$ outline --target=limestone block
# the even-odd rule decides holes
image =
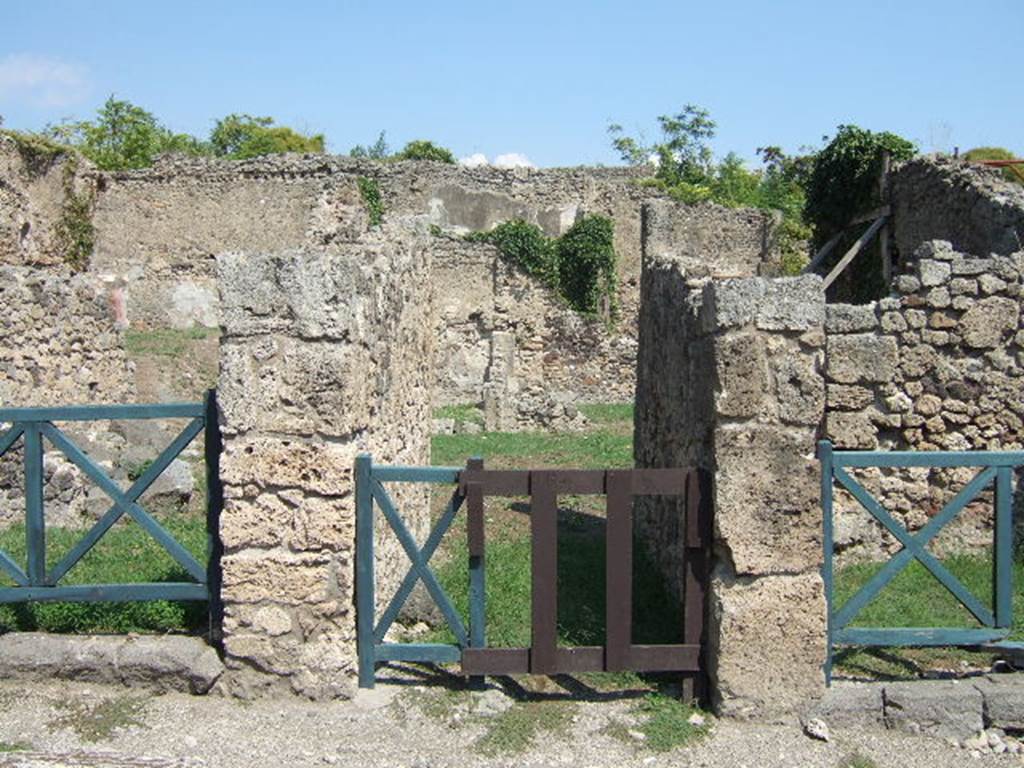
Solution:
[[[869,388],[857,385],[848,385],[829,383],[827,387],[827,402],[829,410],[843,410],[854,411],[863,409],[874,402],[875,398],[874,392]]]
[[[715,363],[719,390],[716,395],[716,411],[724,416],[737,417],[753,417],[761,411],[762,401],[768,391],[768,366],[763,342],[758,334],[746,333],[724,337],[717,343],[715,351]]]
[[[885,382],[892,379],[897,364],[898,352],[896,341],[891,337],[868,334],[835,335],[828,338],[826,349],[827,371],[830,380],[841,383],[876,382]]]
[[[253,603],[267,601],[288,605],[315,604],[337,598],[341,588],[338,582],[338,561],[329,553],[293,553],[280,550],[246,550],[223,556],[223,597],[225,602]]]
[[[732,279],[708,283],[704,289],[701,310],[704,330],[709,331],[738,327],[752,322],[757,315],[758,309],[766,291],[766,281],[759,279]]]
[[[734,717],[772,719],[803,711],[825,692],[823,666],[825,658],[826,612],[823,583],[818,573],[766,576],[749,580],[738,580],[723,572],[716,572],[712,579],[712,675],[716,688],[716,705],[721,714]]]
[[[757,312],[756,323],[758,328],[768,330],[806,330],[822,326],[825,321],[825,296],[822,279],[814,273],[798,277],[767,280],[765,295]]]
[[[780,345],[781,349],[773,349],[771,356],[773,377],[778,405],[778,417],[785,423],[812,425],[817,426],[820,422],[825,408],[825,382],[817,367],[815,357],[800,354],[785,345]]]
[[[825,329],[827,333],[849,333],[872,330],[878,326],[877,304],[873,303],[863,305],[843,304],[829,304],[826,308],[826,316]]]
[[[878,447],[877,430],[868,415],[864,412],[831,412],[827,414],[826,435],[839,449],[864,449],[871,450]]]
[[[1017,331],[1020,312],[1018,303],[1011,299],[993,296],[980,300],[964,313],[960,320],[958,328],[965,345],[975,348],[992,348],[1001,344],[1005,336]]]
[[[221,459],[221,476],[225,485],[265,487],[269,485],[307,490],[317,494],[331,496],[344,496],[352,491],[352,473],[359,446],[352,444],[310,442],[301,438],[247,436],[227,441]]]
[[[728,547],[737,574],[759,574],[783,571],[797,571],[815,567],[821,560],[821,512],[819,502],[819,468],[814,456],[814,430],[762,424],[718,427],[714,436],[716,462],[715,489],[717,537],[722,546]]]
[[[949,279],[951,274],[951,264],[947,261],[941,261],[930,259],[922,259],[918,261],[918,275],[920,282],[923,287],[933,287],[941,285]]]
[[[1021,688],[1019,675],[1012,676],[1008,679],[1001,675],[992,675],[976,681],[975,686],[983,696],[986,725],[990,727],[1016,731],[1024,730],[1024,689]]]

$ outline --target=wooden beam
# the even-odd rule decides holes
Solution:
[[[871,225],[851,247],[835,266],[825,279],[823,287],[826,289],[832,284],[864,247],[875,235],[881,228],[887,220],[887,216],[882,216]]]

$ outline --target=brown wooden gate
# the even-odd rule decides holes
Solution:
[[[705,623],[712,526],[707,474],[695,469],[570,470],[486,470],[480,460],[470,460],[465,468],[375,467],[369,457],[362,457],[357,486],[359,517],[357,560],[361,685],[373,685],[373,666],[380,661],[459,661],[466,675],[578,673],[592,671],[676,671],[686,674],[688,693],[701,697],[706,689]],[[635,496],[678,496],[684,500],[680,547],[686,548],[682,640],[680,644],[634,644],[633,639],[633,500]],[[565,494],[606,496],[606,645],[561,647],[557,640],[558,588],[558,497]],[[532,553],[531,596],[532,631],[530,647],[488,648],[484,629],[486,538],[483,501],[487,497],[529,497]],[[422,549],[415,546],[382,483],[387,482],[445,482],[457,482],[452,500]],[[470,597],[468,632],[427,563],[464,501],[467,507],[466,528],[469,555]],[[374,502],[380,506],[414,565],[378,624],[373,613],[372,580],[372,518]],[[383,643],[383,636],[418,579],[422,579],[455,633],[458,645]]]

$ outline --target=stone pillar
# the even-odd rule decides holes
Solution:
[[[772,718],[795,712],[824,691],[826,612],[820,569],[822,554],[819,468],[813,453],[825,403],[823,368],[825,299],[817,276],[779,279],[751,278],[699,283],[691,279],[679,260],[652,259],[645,264],[637,393],[636,455],[638,466],[700,466],[712,471],[715,533],[708,645],[714,704],[723,715]],[[638,506],[638,528],[678,597],[682,584],[682,513],[678,504],[646,500]]]
[[[351,695],[356,673],[354,597],[354,459],[359,452],[370,451],[378,463],[424,464],[429,461],[429,433],[434,331],[427,258],[420,244],[398,246],[375,240],[341,246],[329,253],[225,254],[217,257],[223,316],[219,400],[225,446],[221,464],[225,503],[221,521],[226,687],[239,697],[286,691],[317,699]],[[397,541],[378,525],[377,570],[382,594],[405,573]],[[415,532],[428,521],[424,495],[394,495]]]

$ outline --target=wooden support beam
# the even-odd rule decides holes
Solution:
[[[873,223],[850,248],[825,278],[823,287],[826,289],[832,284],[881,228],[887,220],[887,216],[882,216]]]

